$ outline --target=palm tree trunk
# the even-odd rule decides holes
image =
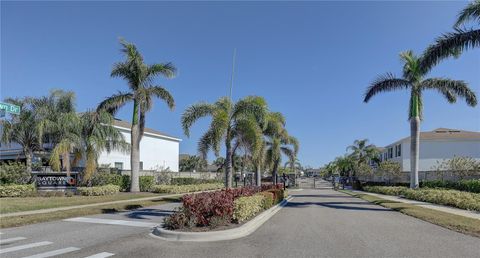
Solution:
[[[275,163],[272,170],[272,181],[274,185],[277,185],[277,176],[278,172],[277,174],[278,168],[278,162],[275,162]]]
[[[256,166],[256,174],[255,172],[256,178],[256,186],[261,186],[261,171],[260,166]]]
[[[139,148],[140,142],[140,125],[138,120],[139,112],[138,102],[135,99],[134,104],[134,108],[132,121],[131,136],[131,156],[130,160],[131,166],[131,179],[130,192],[140,192],[139,183],[139,172],[140,152]]]
[[[66,171],[68,177],[69,175],[70,177],[70,153],[68,152],[66,152],[62,154],[63,170]]]
[[[233,160],[233,153],[232,149],[231,144],[228,138],[227,138],[225,143],[226,145],[226,157],[225,164],[226,168],[225,173],[225,186],[227,189],[232,187],[233,166],[232,164]]]
[[[411,132],[410,157],[410,168],[411,172],[410,179],[410,188],[415,189],[419,187],[418,168],[419,164],[419,152],[420,136],[420,132],[419,128],[420,124],[420,120],[418,116],[417,116],[410,118]]]
[[[32,170],[32,160],[33,154],[31,150],[24,150],[24,152],[26,160],[26,169],[27,173],[31,174]]]

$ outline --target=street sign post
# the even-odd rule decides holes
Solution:
[[[19,115],[21,110],[20,106],[15,105],[8,103],[0,102],[0,110],[1,110],[8,113]]]

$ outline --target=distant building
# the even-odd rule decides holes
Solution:
[[[140,143],[140,170],[169,170],[174,172],[178,172],[179,162],[179,147],[180,139],[150,128],[145,128],[143,137]],[[105,166],[105,165],[123,170],[130,170],[130,153],[125,153],[117,151],[112,151],[109,153],[103,152],[99,155],[98,162],[99,166]],[[13,143],[11,145],[0,145],[0,160],[25,160],[20,144]],[[130,138],[131,124],[125,121],[116,119],[113,126],[120,130],[124,137],[126,142],[130,143]],[[50,151],[52,146],[48,144],[44,144],[45,152],[38,152],[34,153],[34,160],[48,157]]]
[[[446,159],[450,159],[456,156],[470,157],[480,161],[480,132],[476,132],[444,128],[439,128],[432,131],[424,132],[420,133],[419,171],[432,171],[437,162],[441,162]],[[402,171],[410,171],[410,137],[407,137],[381,148],[380,161],[390,160],[398,162],[400,164]]]

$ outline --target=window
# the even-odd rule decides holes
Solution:
[[[115,168],[121,170],[123,170],[123,162],[115,162],[114,165]]]
[[[383,159],[384,161],[387,160],[387,152],[384,153],[384,158]]]
[[[398,157],[402,156],[401,155],[401,144],[399,144],[398,147]]]
[[[139,169],[142,170],[143,170],[143,161],[140,161],[139,165]]]
[[[390,147],[388,150],[388,156],[390,159],[393,158],[393,147]]]

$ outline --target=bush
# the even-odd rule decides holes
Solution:
[[[182,208],[177,209],[173,214],[169,216],[164,219],[164,226],[165,228],[174,230],[176,229],[191,228],[195,226],[196,224],[194,216],[192,216],[190,211],[189,210],[182,207]]]
[[[34,195],[36,193],[35,190],[36,190],[34,185],[33,184],[23,185],[16,185],[10,184],[12,185],[1,185],[0,188],[0,197],[25,197]]]
[[[81,187],[77,188],[77,192],[81,195],[86,196],[97,196],[112,195],[116,194],[120,191],[120,187],[118,185],[114,185],[110,184],[110,185],[99,186],[91,187]]]
[[[424,188],[415,190],[404,187],[388,187],[375,186],[371,187],[367,187],[363,188],[367,191],[390,195],[401,195],[408,199],[450,206],[462,209],[480,211],[480,194],[475,193],[464,192],[456,190],[436,189]]]
[[[271,208],[273,206],[274,198],[274,194],[271,192],[262,192],[260,194],[264,196],[262,204],[264,210]]]
[[[242,222],[249,219],[253,217],[258,213],[263,210],[265,197],[261,194],[257,194],[252,196],[240,197],[235,199],[234,203],[233,220],[238,223]]]
[[[10,162],[6,163],[1,163],[0,166],[0,185],[9,184],[26,184],[30,182],[31,182],[32,178],[31,174],[26,171],[26,167],[23,163],[19,162]]]
[[[476,193],[480,193],[480,180],[478,179],[474,179],[470,180],[450,181],[446,181],[438,180],[422,182],[421,186],[423,187],[434,188],[441,188],[452,189]]]
[[[214,184],[206,184],[184,185],[155,185],[151,187],[151,192],[158,193],[170,193],[174,194],[200,191],[211,190],[223,188],[223,184],[219,184],[218,183]]]
[[[285,197],[286,192],[282,189],[272,189],[267,191],[270,192],[274,195],[273,198],[273,205],[275,205],[281,202]]]
[[[91,182],[91,186],[97,186],[112,185],[116,185],[120,187],[122,187],[123,183],[123,180],[122,175],[104,172],[96,172],[92,177],[90,181]]]
[[[139,179],[140,191],[143,192],[147,192],[151,190],[154,185],[154,176],[140,176]]]
[[[170,183],[170,184],[175,185],[184,185],[201,184],[218,183],[222,183],[218,180],[214,179],[202,179],[187,177],[178,177],[176,178],[171,178]]]
[[[214,217],[222,217],[231,220],[233,213],[234,199],[232,191],[228,189],[214,192],[207,192],[195,194],[191,194],[183,196],[182,199],[183,208],[189,211],[194,218],[197,226],[210,226],[210,220]]]

